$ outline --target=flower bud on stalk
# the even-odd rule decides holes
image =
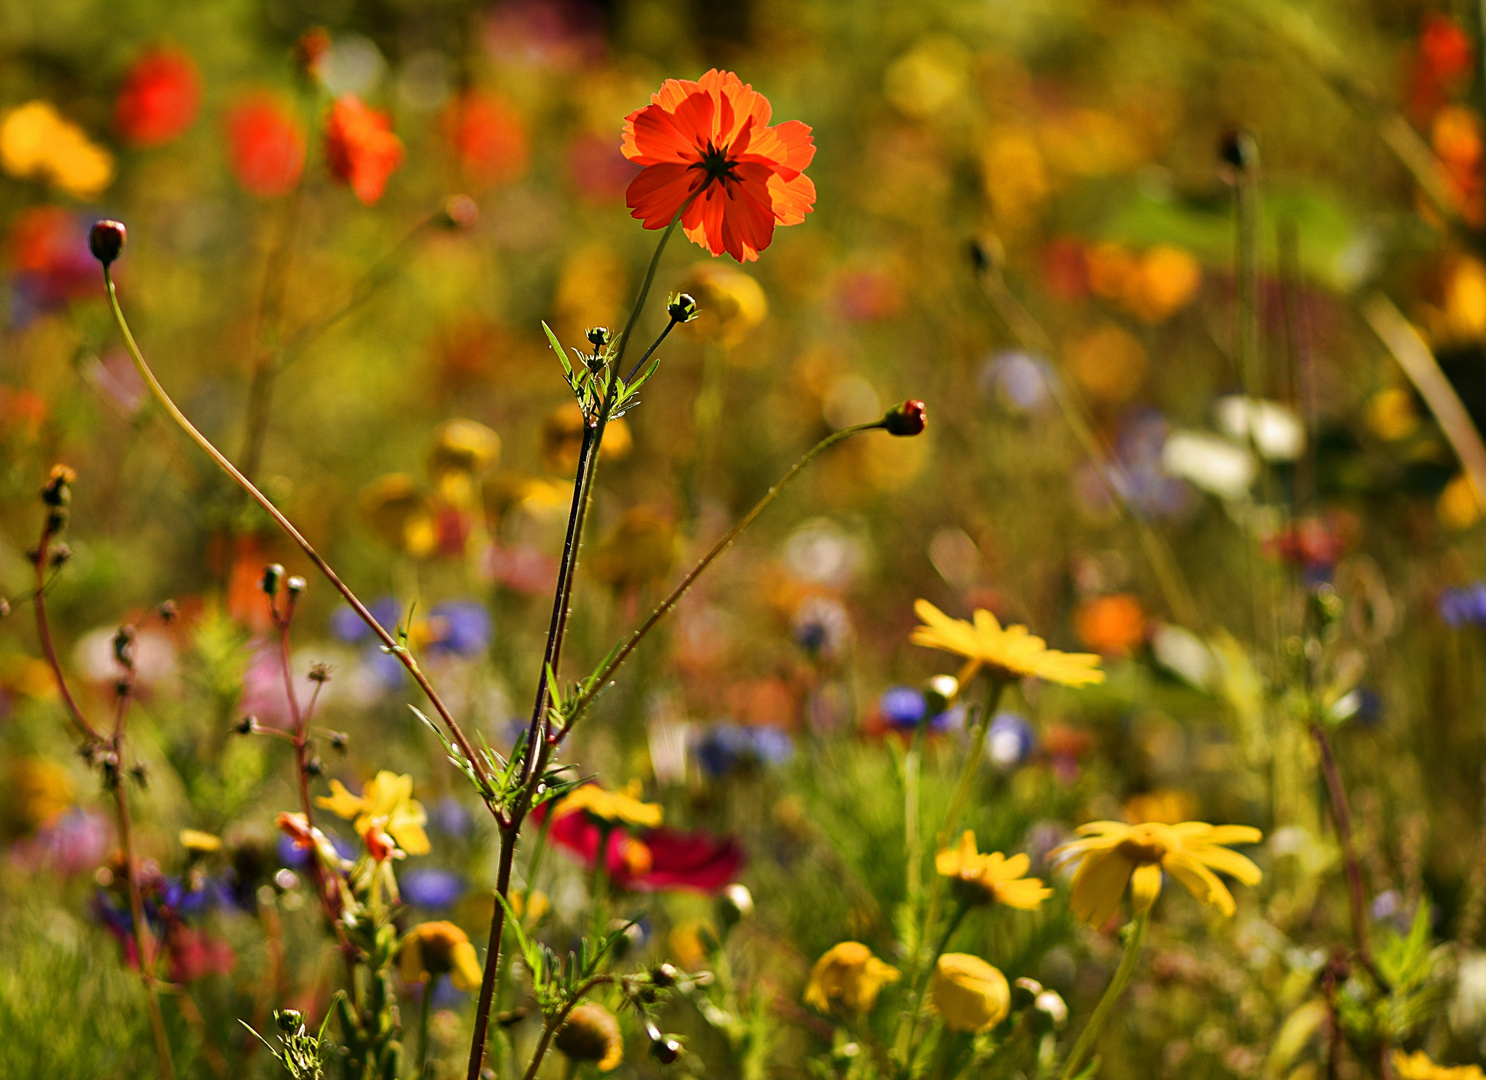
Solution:
[[[883,419],[882,425],[889,434],[902,437],[915,436],[923,432],[926,426],[925,406],[922,401],[910,399],[889,410]]]
[[[89,247],[92,254],[106,268],[118,258],[127,239],[127,230],[122,223],[112,220],[100,220],[92,226],[89,236]]]
[[[442,203],[437,220],[442,227],[452,230],[469,230],[477,224],[479,217],[478,205],[467,195],[457,194],[447,197]]]
[[[276,563],[267,565],[260,580],[260,589],[270,597],[277,595],[284,576],[284,569],[282,565]]]
[[[667,300],[667,315],[674,322],[680,324],[688,323],[696,319],[699,313],[699,306],[694,297],[686,293],[674,293]]]

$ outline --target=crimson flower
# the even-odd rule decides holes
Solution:
[[[368,107],[355,95],[346,93],[335,101],[325,129],[325,153],[330,172],[336,180],[350,185],[358,200],[369,206],[375,204],[383,195],[387,181],[403,158],[403,143],[391,130],[389,117]]]
[[[126,77],[115,105],[115,124],[125,140],[137,146],[154,146],[170,141],[184,132],[196,118],[201,98],[201,79],[195,64],[188,55],[177,51],[154,51],[144,55],[133,65]]]
[[[802,173],[815,155],[810,127],[796,120],[770,127],[771,107],[767,99],[732,73],[712,69],[696,81],[667,79],[648,105],[626,117],[622,145],[624,156],[645,167],[628,186],[627,204],[646,229],[665,229],[690,198],[681,222],[687,237],[717,256],[725,251],[741,262],[752,261],[770,244],[775,226],[801,223],[816,199],[814,183]]]
[[[704,832],[689,832],[663,827],[633,830],[602,824],[585,812],[563,814],[552,823],[549,835],[553,843],[578,857],[587,866],[591,868],[607,833],[604,868],[612,884],[627,890],[646,892],[684,890],[716,895],[735,881],[744,861],[744,853],[734,838],[716,838]],[[547,810],[546,806],[537,814],[538,820]]]
[[[232,165],[239,182],[252,195],[268,198],[280,196],[292,190],[299,181],[305,161],[306,143],[288,110],[274,97],[260,93],[241,101],[230,110],[225,119]]]

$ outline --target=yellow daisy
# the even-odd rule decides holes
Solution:
[[[1053,850],[1051,855],[1079,862],[1072,884],[1071,909],[1076,916],[1098,927],[1108,920],[1116,909],[1128,883],[1131,887],[1132,905],[1136,914],[1148,911],[1161,891],[1162,871],[1170,874],[1197,898],[1218,908],[1226,915],[1232,915],[1236,906],[1230,892],[1213,871],[1223,872],[1248,885],[1258,884],[1263,874],[1247,857],[1227,849],[1224,845],[1258,843],[1263,835],[1252,827],[1188,822],[1172,825],[1151,822],[1133,825],[1112,821],[1097,821],[1078,827],[1080,838]]]
[[[1400,1051],[1394,1051],[1391,1057],[1393,1071],[1398,1080],[1483,1080],[1483,1070],[1477,1065],[1445,1066],[1437,1064],[1421,1051],[1406,1055]]]
[[[804,997],[804,1002],[822,1013],[840,1012],[849,1015],[864,1015],[872,1011],[882,986],[900,979],[900,971],[876,957],[867,945],[848,940],[834,946],[821,956],[814,966]]]
[[[383,769],[363,786],[363,794],[359,797],[352,794],[337,780],[330,780],[331,796],[317,798],[317,804],[344,819],[354,819],[354,828],[359,835],[364,835],[373,824],[378,825],[395,840],[402,850],[411,855],[427,854],[432,848],[423,827],[427,820],[426,811],[419,802],[411,798],[412,780],[410,775],[399,775]]]
[[[468,991],[480,988],[483,974],[475,948],[461,928],[447,921],[421,923],[412,929],[403,940],[398,957],[399,968],[405,982],[421,982],[449,973],[455,988]]]
[[[939,956],[929,986],[929,993],[932,1004],[950,1030],[958,1032],[981,1032],[990,1030],[1007,1017],[1010,1007],[1010,987],[1002,972],[977,956],[960,953],[950,953]]]
[[[940,850],[936,855],[936,870],[942,876],[952,879],[974,903],[995,903],[1025,910],[1035,910],[1053,893],[1040,879],[1024,877],[1031,864],[1027,854],[1018,854],[1009,858],[998,852],[981,854],[977,852],[974,831],[966,830],[957,846]]]
[[[993,614],[983,609],[974,611],[973,623],[949,617],[926,600],[921,599],[915,602],[915,612],[925,625],[913,629],[911,643],[952,653],[967,658],[959,676],[960,685],[965,685],[983,666],[1002,679],[1015,681],[1027,676],[1074,687],[1104,682],[1105,674],[1099,668],[1100,656],[1087,653],[1065,653],[1047,648],[1044,640],[1030,634],[1026,626],[1012,625],[1003,628]]]
[[[604,822],[629,824],[645,828],[656,828],[662,823],[663,810],[659,804],[644,803],[639,800],[640,784],[637,780],[621,791],[608,791],[594,784],[585,784],[562,799],[554,810],[554,819],[581,810]]]

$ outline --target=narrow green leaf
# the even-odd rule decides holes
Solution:
[[[566,351],[555,334],[544,320],[541,325],[552,347],[558,355],[570,384],[573,379],[573,369],[566,356]]]

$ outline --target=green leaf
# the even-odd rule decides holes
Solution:
[[[544,320],[541,325],[552,347],[557,354],[563,366],[569,384],[573,385],[574,374],[572,366],[566,356],[566,351],[555,334]]]

